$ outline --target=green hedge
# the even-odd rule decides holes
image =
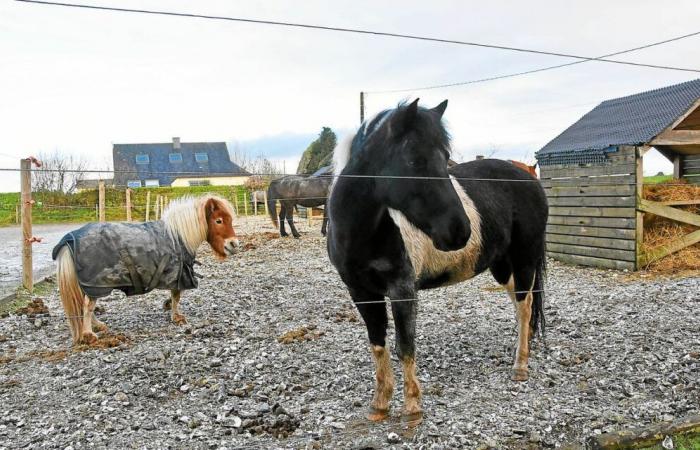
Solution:
[[[36,203],[32,211],[32,221],[37,224],[48,223],[63,223],[96,221],[98,196],[97,190],[87,190],[73,194],[66,194],[59,192],[37,192],[32,195]],[[206,193],[215,193],[229,200],[234,206],[238,205],[240,215],[244,215],[244,195],[248,202],[248,214],[253,214],[253,209],[250,203],[250,193],[242,186],[194,186],[190,187],[172,187],[142,188],[132,189],[131,201],[132,205],[132,220],[137,221],[145,220],[147,192],[151,192],[150,219],[155,219],[155,203],[158,195],[167,196],[168,200],[188,195],[198,195]],[[105,188],[105,216],[107,221],[119,221],[126,220],[125,199],[125,189]],[[0,226],[16,225],[16,209],[20,202],[20,193],[0,193]],[[264,207],[259,205],[257,214],[264,214]]]

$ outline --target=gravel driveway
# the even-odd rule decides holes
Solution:
[[[509,379],[516,334],[513,309],[507,297],[487,274],[450,288],[420,292],[417,347],[418,372],[424,391],[425,422],[414,430],[404,430],[396,418],[380,425],[364,421],[373,383],[373,367],[363,323],[353,308],[345,288],[330,264],[317,225],[310,232],[303,222],[301,240],[272,238],[270,221],[261,220],[241,223],[247,250],[221,264],[206,255],[199,270],[205,276],[199,289],[183,294],[183,310],[190,323],[182,328],[169,323],[161,308],[165,291],[128,299],[115,295],[101,302],[101,319],[109,325],[117,348],[70,350],[67,326],[61,317],[41,319],[14,316],[0,320],[0,448],[470,448],[539,448],[581,442],[591,434],[654,423],[700,412],[700,278],[645,279],[618,272],[568,267],[550,262],[547,286],[547,349],[537,340],[530,358],[530,381],[516,384]],[[402,399],[400,363],[393,361],[398,380],[392,410],[398,415]],[[53,317],[62,314],[56,293],[44,298]]]

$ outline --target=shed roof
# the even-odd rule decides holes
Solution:
[[[700,97],[700,78],[687,82],[602,102],[538,151],[536,155],[539,162],[545,165],[566,155],[578,154],[581,159],[603,154],[613,147],[620,145],[640,145],[650,141],[686,112]]]
[[[121,186],[126,185],[128,181],[135,180],[158,179],[160,185],[170,185],[174,179],[186,177],[227,176],[246,176],[250,174],[230,160],[228,150],[225,142],[207,142],[191,143],[181,142],[178,149],[171,143],[135,144],[113,144],[113,157],[115,173],[115,185]],[[136,155],[148,155],[148,164],[136,164]],[[170,162],[170,153],[181,153],[181,161]],[[195,153],[207,153],[207,161],[196,161]]]

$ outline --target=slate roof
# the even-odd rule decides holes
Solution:
[[[650,141],[690,108],[700,97],[700,78],[691,81],[615,99],[604,101],[568,128],[538,151],[536,156],[540,165],[579,162],[591,162],[611,151],[615,151],[615,145],[640,145]]]
[[[251,175],[230,160],[227,147],[225,142],[180,143],[180,149],[174,149],[173,142],[167,143],[141,144],[113,144],[114,182],[115,186],[126,186],[129,181],[140,180],[143,186],[146,179],[158,179],[161,186],[170,186],[176,178],[191,177],[236,176],[246,176]],[[146,164],[136,164],[136,155],[148,154],[150,161]],[[208,158],[207,162],[196,162],[194,153],[206,153]],[[180,153],[182,157],[182,162],[170,162],[170,153]]]

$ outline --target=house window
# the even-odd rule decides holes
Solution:
[[[127,182],[127,186],[130,188],[139,188],[142,186],[140,180],[131,180]]]
[[[170,163],[178,163],[182,162],[183,158],[181,153],[170,153],[169,155],[169,159]]]
[[[157,179],[149,179],[145,180],[145,186],[148,187],[158,187],[159,185],[159,180]]]
[[[135,158],[137,164],[149,164],[150,160],[149,159],[149,155],[147,154],[137,154]]]
[[[195,153],[195,158],[196,162],[200,162],[200,163],[204,162],[208,162],[208,154],[206,153]]]
[[[189,186],[207,186],[211,185],[211,184],[210,180],[206,179],[201,179],[197,180],[189,180]]]

